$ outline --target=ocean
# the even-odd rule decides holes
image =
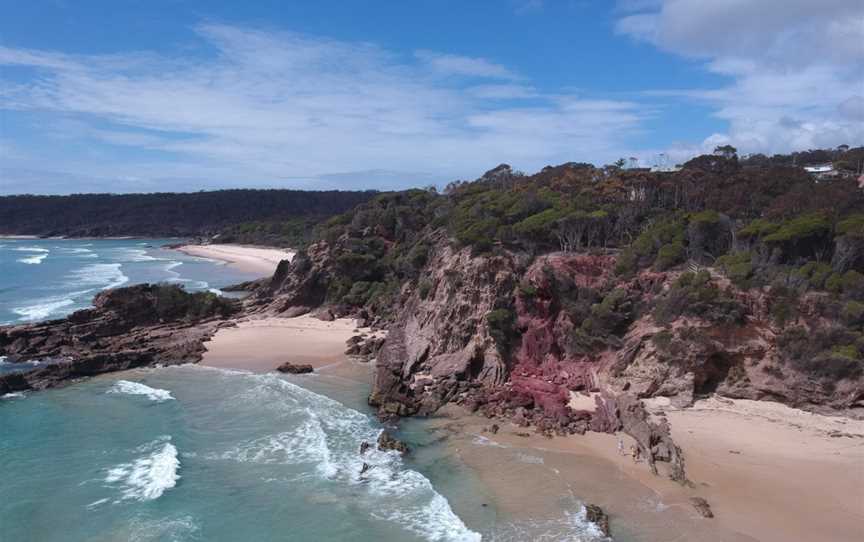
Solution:
[[[208,368],[191,364],[112,373],[47,391],[10,394],[0,399],[0,540],[29,541],[437,541],[600,540],[595,528],[585,523],[575,500],[571,512],[552,524],[517,523],[502,515],[477,477],[423,420],[406,420],[398,434],[416,450],[406,458],[372,448],[360,456],[360,443],[374,442],[383,428],[365,403],[369,387],[335,374],[290,376]],[[190,257],[160,248],[167,240],[57,241],[1,240],[0,269],[6,279],[0,291],[0,322],[13,323],[60,317],[86,305],[101,289],[149,281],[177,281],[192,289],[213,289],[251,278],[216,262]]]
[[[99,291],[120,286],[149,282],[169,282],[181,284],[189,291],[211,290],[257,278],[216,261],[186,255],[162,247],[178,240],[156,239],[138,239],[104,240],[0,239],[0,317],[0,325],[59,318],[90,305],[92,299]]]

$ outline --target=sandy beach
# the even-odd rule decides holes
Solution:
[[[289,250],[225,244],[217,245],[185,245],[175,249],[189,255],[223,261],[237,269],[252,273],[258,273],[262,278],[273,274],[280,261],[293,259],[295,252]]]
[[[292,318],[275,318],[251,319],[239,322],[236,327],[221,329],[207,345],[207,350],[201,364],[214,367],[243,369],[255,372],[269,372],[285,362],[309,364],[318,369],[346,362],[350,359],[345,353],[347,340],[355,335],[373,333],[367,328],[357,328],[353,319],[337,319],[330,322],[322,321],[307,314]]]
[[[632,541],[776,542],[829,540],[838,542],[862,540],[864,527],[864,421],[819,415],[769,402],[730,400],[716,397],[699,401],[692,408],[676,409],[662,398],[649,401],[649,410],[657,416],[665,415],[672,425],[674,438],[684,452],[690,488],[650,474],[647,466],[617,452],[618,437],[630,448],[630,437],[595,433],[550,439],[536,434],[530,429],[499,421],[500,429],[495,435],[489,429],[493,422],[449,404],[432,419],[432,430],[443,434],[453,453],[475,472],[497,507],[511,519],[558,522],[583,501],[599,504],[611,515],[615,540]],[[312,364],[317,370],[354,379],[358,386],[368,387],[371,365],[351,360],[344,352],[348,338],[371,330],[357,328],[353,319],[338,319],[328,323],[305,314],[300,317],[249,319],[219,331],[209,344],[202,365],[267,372],[287,361]],[[690,504],[690,497],[705,497],[716,516],[712,519],[701,518]]]
[[[664,411],[672,425],[674,438],[684,451],[690,488],[650,474],[646,466],[616,452],[618,436],[594,433],[550,439],[511,424],[498,422],[502,429],[495,435],[488,430],[493,422],[448,406],[436,422],[462,460],[475,470],[493,494],[496,505],[515,516],[552,519],[572,503],[561,496],[573,495],[604,507],[611,516],[615,540],[747,541],[776,542],[803,541],[852,541],[864,538],[864,422],[838,417],[820,416],[774,403],[713,399],[700,401],[690,409],[672,410],[658,400],[653,407]],[[697,515],[688,499],[701,496],[709,502],[716,517],[707,520]],[[630,437],[622,436],[627,450]]]

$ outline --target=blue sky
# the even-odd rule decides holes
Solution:
[[[744,152],[777,152],[864,142],[864,7],[856,0],[761,0],[630,0],[618,1],[541,0],[377,2],[30,1],[0,1],[0,193],[126,192],[234,187],[397,188],[473,178],[502,161],[529,172],[565,161],[609,162],[634,155],[648,166],[663,152],[677,161],[730,142]]]

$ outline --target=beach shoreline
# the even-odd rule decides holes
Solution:
[[[864,422],[847,418],[813,414],[776,403],[712,398],[683,409],[672,409],[662,401],[648,402],[655,415],[665,415],[671,424],[673,437],[684,453],[690,485],[683,486],[664,477],[651,475],[645,462],[635,463],[626,453],[631,443],[629,436],[595,433],[549,438],[509,422],[485,418],[450,404],[441,410],[432,426],[445,433],[454,453],[474,471],[491,492],[496,505],[509,515],[551,519],[563,512],[561,495],[576,494],[581,502],[598,504],[612,517],[613,538],[634,541],[688,540],[692,541],[783,542],[794,540],[830,540],[838,542],[861,540],[864,517]],[[715,518],[702,518],[692,505],[691,497],[707,499]],[[618,453],[618,438],[624,442],[625,455]],[[491,428],[494,423],[501,427],[494,433]]]
[[[442,434],[451,452],[476,473],[502,513],[517,520],[553,521],[562,514],[576,512],[577,501],[599,504],[612,516],[615,540],[683,540],[753,542],[778,542],[798,539],[848,541],[859,539],[864,513],[864,421],[810,413],[772,402],[736,400],[714,397],[680,410],[661,398],[645,402],[652,415],[668,418],[675,441],[684,451],[690,487],[651,474],[646,465],[618,452],[619,438],[629,450],[630,436],[594,433],[548,438],[506,421],[483,418],[451,403],[431,418],[431,430]],[[299,317],[247,319],[218,332],[208,344],[202,365],[267,373],[283,362],[308,363],[318,371],[352,374],[357,385],[368,386],[372,365],[353,361],[344,352],[348,338],[372,330],[357,328],[353,319],[323,321],[307,314]],[[716,517],[703,519],[692,506],[691,497],[706,498]],[[501,427],[493,434],[491,424]]]
[[[258,373],[274,371],[281,363],[308,364],[317,370],[349,361],[351,357],[345,354],[348,339],[356,335],[381,336],[384,332],[358,327],[353,319],[342,318],[329,321],[321,320],[309,314],[288,318],[268,317],[258,318],[248,318],[237,322],[237,326],[222,328],[205,345],[207,349],[200,364],[212,367],[247,370]]]
[[[245,272],[257,274],[262,278],[270,276],[274,273],[279,263],[283,260],[292,260],[296,252],[284,249],[252,246],[225,244],[211,245],[182,245],[173,249],[188,255],[220,261],[234,268]]]

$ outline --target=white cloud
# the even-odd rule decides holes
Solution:
[[[7,180],[1,191],[31,190],[46,161],[69,178],[119,179],[112,188],[128,192],[144,188],[185,189],[229,185],[269,185],[348,188],[347,179],[354,178],[354,188],[407,186],[472,177],[504,160],[527,171],[570,160],[604,160],[612,158],[623,139],[638,131],[645,115],[635,103],[590,100],[574,95],[543,94],[530,86],[514,83],[516,75],[505,67],[483,59],[431,52],[405,57],[370,44],[344,42],[295,34],[221,25],[203,25],[195,29],[212,54],[204,57],[199,49],[167,56],[144,53],[91,56],[6,48],[0,49],[0,64],[14,64],[36,73],[32,77],[4,80],[0,71],[0,109],[24,111],[54,120],[51,126],[40,129],[44,138],[55,137],[57,146],[95,143],[85,154],[73,158],[56,156],[50,144],[36,150],[33,160],[5,163]],[[130,157],[120,151],[125,147],[132,151],[146,150],[153,158]],[[530,107],[515,107],[503,99],[530,98]],[[29,171],[27,178],[14,181],[12,171]]]
[[[475,58],[458,55],[438,53],[424,50],[414,52],[416,57],[427,64],[435,71],[444,75],[450,75],[497,79],[517,79],[516,75],[502,65],[494,63],[482,58]]]
[[[799,149],[864,143],[864,126],[859,117],[864,94],[864,4],[859,0],[763,0],[756,2],[745,0],[670,0],[644,3],[632,0],[619,6],[627,14],[617,21],[616,31],[680,55],[703,60],[708,71],[731,79],[731,84],[708,90],[669,91],[661,94],[688,97],[714,106],[716,116],[729,122],[728,133],[711,135],[702,145],[717,141],[730,142],[746,152],[785,152]]]

